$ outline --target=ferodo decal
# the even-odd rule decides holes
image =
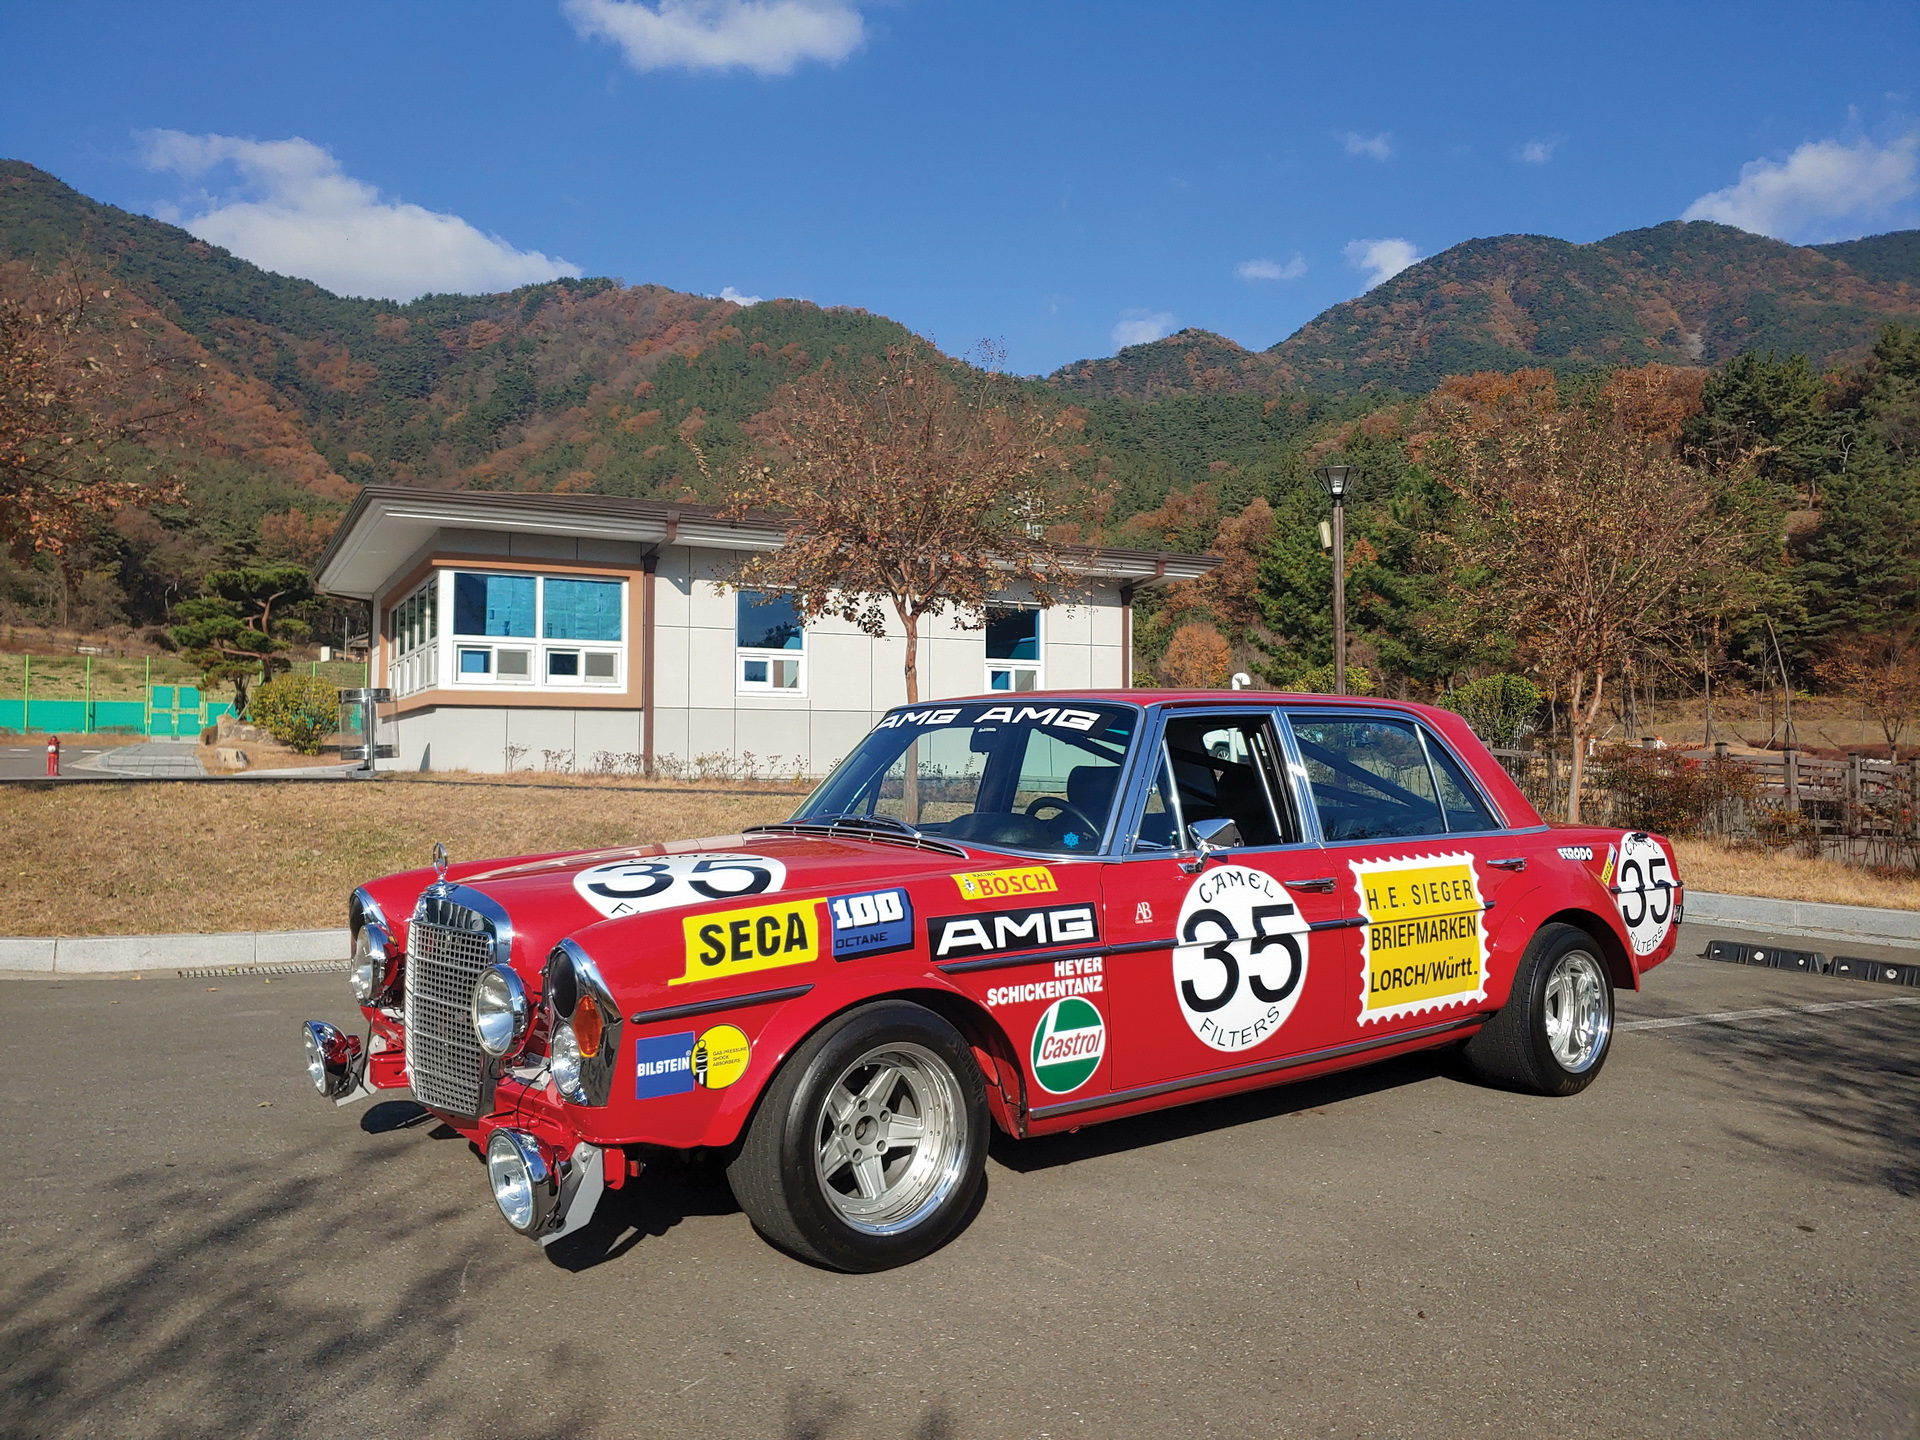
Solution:
[[[1024,895],[1057,893],[1058,885],[1051,871],[1042,865],[980,872],[961,872],[952,876],[963,898],[970,900],[1014,898]]]
[[[1093,956],[1053,962],[1051,979],[988,988],[985,1001],[990,1008],[1101,992],[1104,986],[1103,957]]]
[[[1449,853],[1399,859],[1350,862],[1359,891],[1363,930],[1359,1021],[1363,1024],[1486,999],[1487,951],[1483,922],[1483,902],[1469,853]]]
[[[613,918],[717,900],[733,899],[783,890],[786,879],[785,867],[779,860],[750,854],[713,852],[697,852],[602,864],[576,873],[573,883],[577,893],[604,917]]]
[[[1044,1012],[1033,1033],[1031,1056],[1035,1078],[1041,1087],[1052,1094],[1067,1094],[1086,1084],[1098,1069],[1106,1047],[1106,1028],[1103,1016],[1093,1003],[1078,996],[1059,1000]]]
[[[671,986],[811,962],[819,957],[819,899],[811,899],[688,917],[684,921],[686,973],[668,980]]]
[[[912,949],[914,941],[913,911],[910,897],[905,889],[892,889],[835,897],[827,901],[832,930],[832,953],[836,961]]]
[[[929,946],[934,960],[987,955],[1057,945],[1098,942],[1099,932],[1095,909],[1091,904],[1071,905],[934,917],[927,920]]]
[[[693,1078],[703,1089],[726,1089],[741,1078],[751,1061],[751,1044],[747,1036],[735,1026],[723,1024],[702,1032],[691,1048],[691,1069]]]
[[[1594,857],[1593,847],[1589,845],[1570,845],[1558,847],[1557,852],[1560,858],[1571,861],[1591,861]]]
[[[1180,1011],[1196,1037],[1215,1050],[1238,1053],[1276,1034],[1296,1006],[1306,977],[1308,926],[1273,876],[1244,866],[1225,865],[1203,873],[1188,889],[1177,923],[1178,944],[1172,954],[1172,978]]]
[[[1619,844],[1617,901],[1635,955],[1650,955],[1666,938],[1672,926],[1675,884],[1672,868],[1665,851],[1656,840],[1642,831],[1627,835]]]
[[[641,1038],[636,1041],[637,1073],[636,1097],[640,1099],[656,1098],[690,1092],[695,1084],[693,1061],[695,1038],[693,1031]]]

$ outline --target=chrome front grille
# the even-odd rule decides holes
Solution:
[[[498,935],[494,924],[478,911],[432,894],[424,898],[408,930],[404,980],[406,1056],[415,1096],[426,1105],[462,1116],[478,1116],[490,1088],[487,1061],[472,1027],[470,1006],[474,986],[481,972],[495,959]]]

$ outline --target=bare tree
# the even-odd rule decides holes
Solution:
[[[827,363],[782,391],[758,425],[772,457],[745,470],[731,487],[730,513],[765,511],[785,516],[787,532],[782,548],[754,556],[729,583],[735,588],[775,588],[790,591],[803,622],[835,614],[876,638],[886,634],[889,613],[905,632],[904,681],[908,702],[919,700],[918,631],[923,618],[952,610],[968,628],[983,625],[990,600],[1021,586],[1044,608],[1076,584],[1073,565],[1049,529],[1067,516],[1064,444],[1078,422],[1071,412],[1044,409],[1016,382],[995,370],[964,367],[923,346],[892,348],[883,359]]]
[[[1563,694],[1573,742],[1566,817],[1579,821],[1586,745],[1601,706],[1606,679],[1651,652],[1688,644],[1693,625],[1727,604],[1715,578],[1743,543],[1743,511],[1729,501],[1730,483],[1677,460],[1665,435],[1635,423],[1633,407],[1613,385],[1586,403],[1562,404],[1546,371],[1478,378],[1444,387],[1430,403],[1434,428],[1422,447],[1436,474],[1462,502],[1463,517],[1449,543],[1455,548],[1453,625],[1504,629]]]
[[[1917,624],[1910,624],[1889,634],[1848,636],[1838,642],[1830,656],[1818,667],[1822,677],[1854,701],[1881,728],[1889,748],[1889,758],[1897,763],[1906,732],[1920,721],[1920,637],[1916,637]]]

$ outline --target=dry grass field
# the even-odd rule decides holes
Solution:
[[[381,874],[427,864],[433,842],[442,840],[456,858],[481,858],[736,833],[743,825],[786,817],[799,802],[797,792],[682,786],[530,775],[522,777],[394,777],[376,782],[113,783],[13,785],[0,788],[0,935],[26,936],[282,930],[344,925],[345,899],[354,885]]]
[[[1675,841],[1681,877],[1690,890],[1851,905],[1920,910],[1920,879],[1888,877],[1855,867],[1778,852],[1736,848],[1701,840]]]

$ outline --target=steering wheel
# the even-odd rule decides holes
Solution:
[[[1099,835],[1101,827],[1093,823],[1083,812],[1066,800],[1052,796],[1041,796],[1030,802],[1023,812],[1027,817],[1039,822],[1041,818],[1037,812],[1045,808],[1051,808],[1059,816],[1064,816],[1082,827],[1092,838]]]

